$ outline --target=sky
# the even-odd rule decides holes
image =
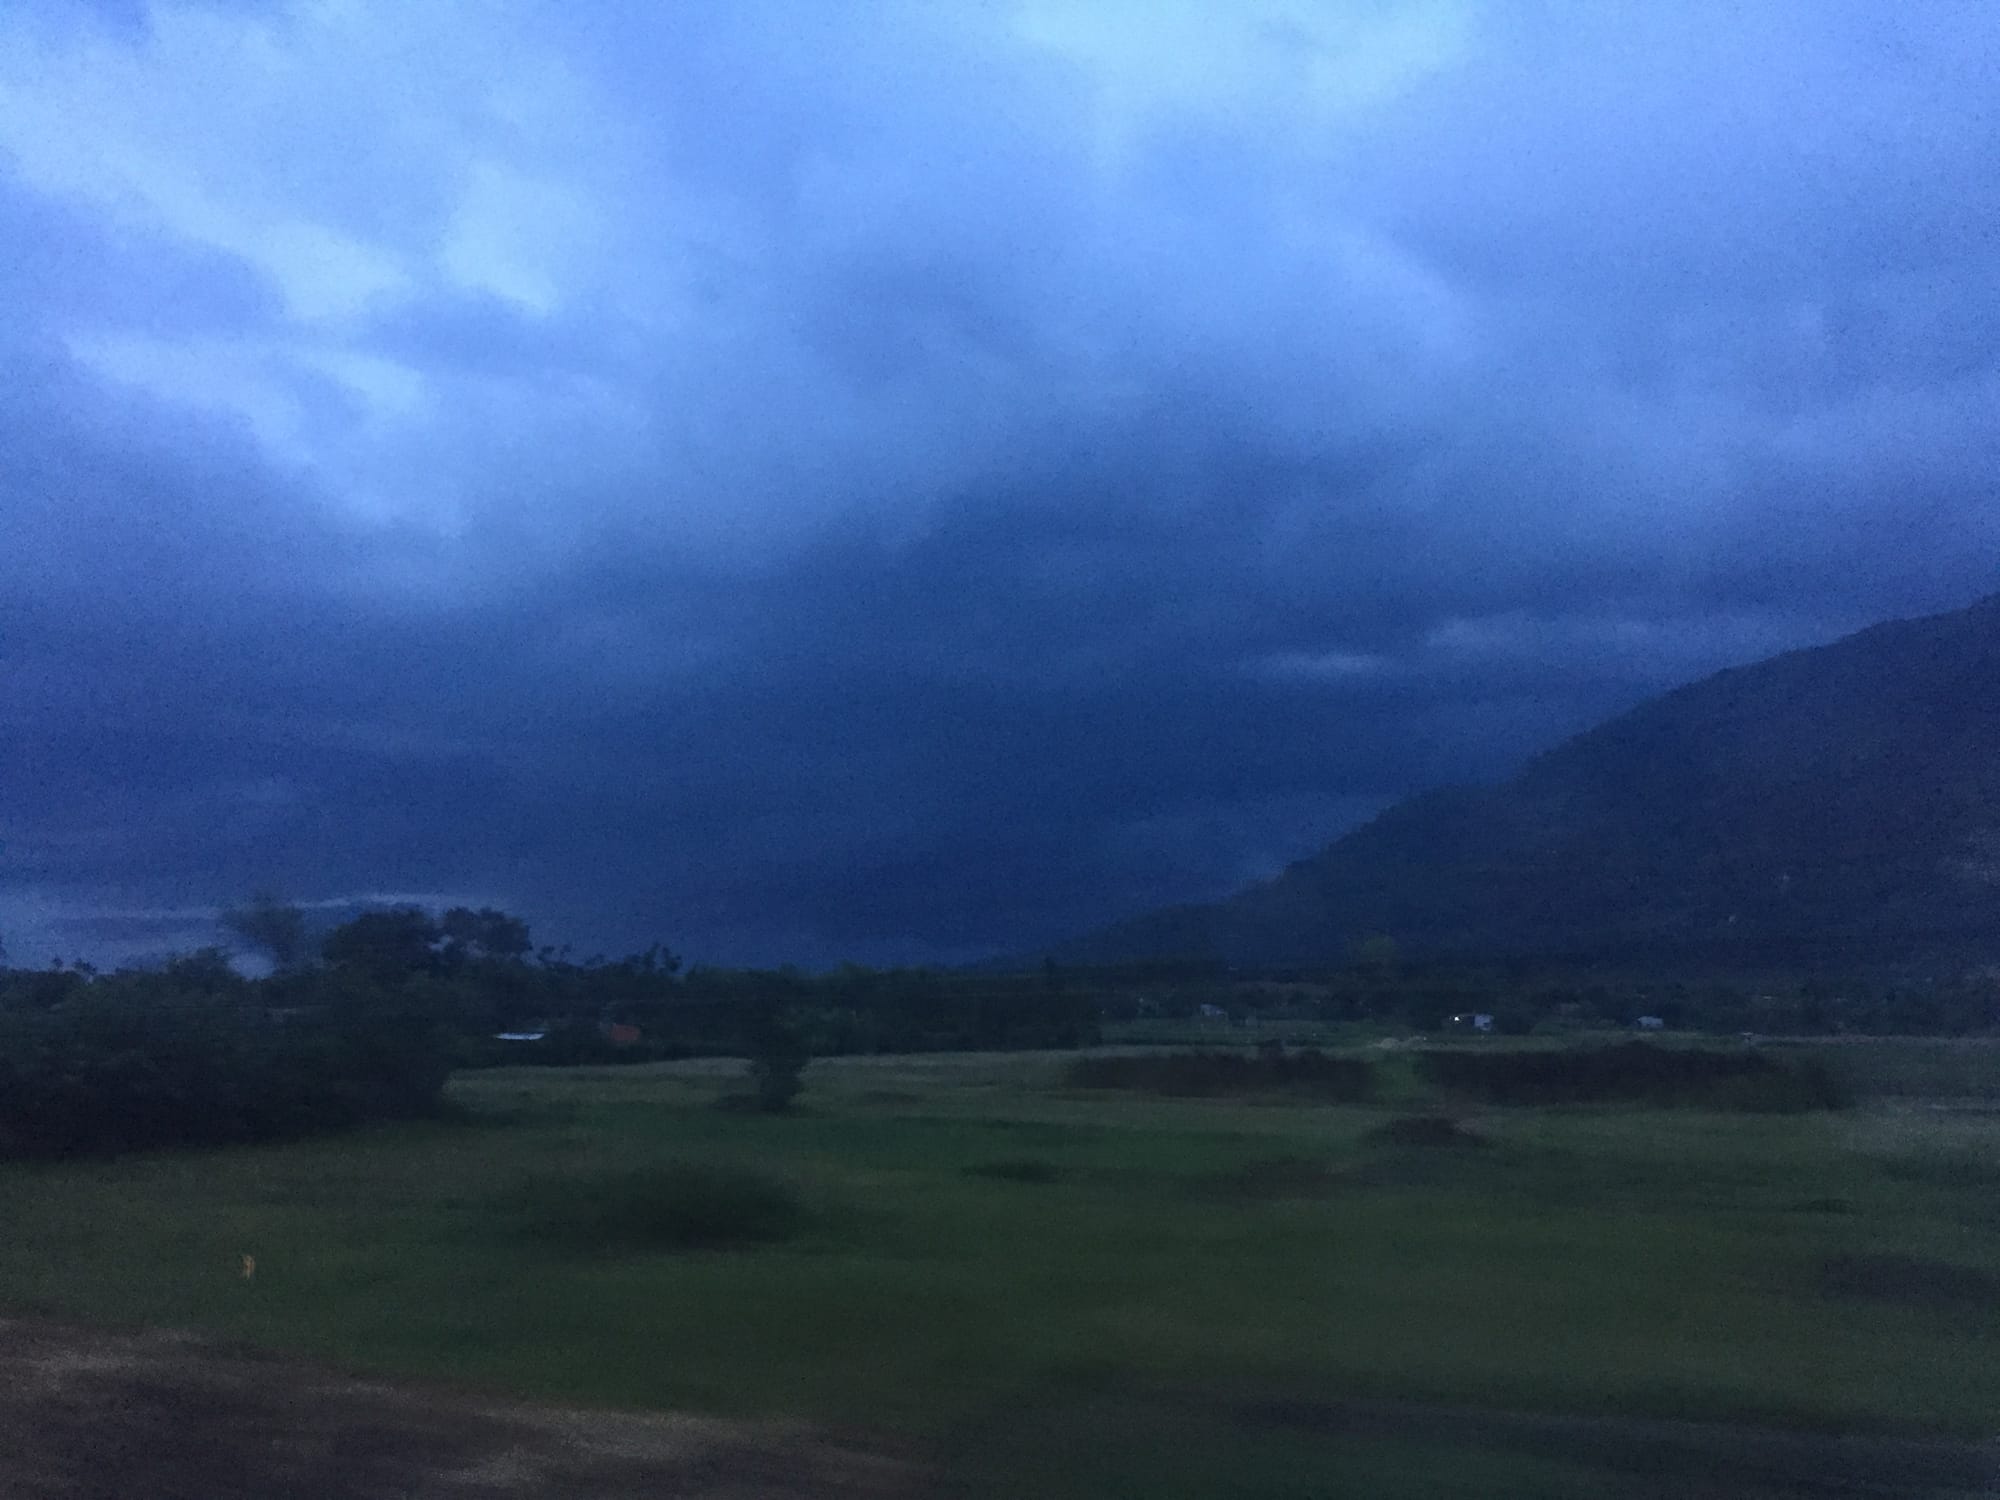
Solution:
[[[953,962],[1035,947],[1164,902],[1213,898],[1277,871],[1408,793],[1502,776],[1528,755],[1669,685],[1887,618],[1955,607],[2000,586],[2000,9],[1979,0],[1616,3],[1246,0],[591,0],[12,0],[0,9],[0,935],[13,962],[126,962],[215,940],[214,912],[263,888],[331,914],[371,900],[499,904],[582,953],[667,946],[710,963]]]

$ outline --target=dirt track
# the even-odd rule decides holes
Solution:
[[[482,1400],[423,1387],[346,1378],[299,1362],[238,1351],[169,1332],[105,1333],[34,1321],[0,1321],[0,1500],[475,1500],[791,1500],[810,1496],[897,1500],[919,1493],[919,1474],[907,1463],[843,1446],[805,1429],[680,1416],[600,1413]]]

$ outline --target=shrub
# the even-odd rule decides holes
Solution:
[[[752,1011],[747,1036],[751,1080],[760,1107],[767,1112],[784,1112],[802,1088],[802,1074],[811,1058],[803,1028],[793,1016],[774,1004],[765,1004]]]
[[[1256,1054],[1234,1051],[1212,1051],[1092,1056],[1076,1059],[1068,1075],[1073,1086],[1103,1089],[1125,1089],[1188,1097],[1281,1093],[1300,1094],[1321,1100],[1349,1102],[1369,1097],[1374,1087],[1374,1067],[1363,1060],[1330,1056],[1316,1049],[1283,1050],[1262,1049]]]
[[[280,1020],[242,994],[189,992],[115,979],[91,984],[48,1010],[0,1012],[0,1155],[51,1156],[274,1139],[345,1127],[370,1119],[414,1117],[436,1111],[449,1067],[445,1039],[421,1017],[391,1004],[326,1008]]]
[[[1826,1069],[1809,1060],[1788,1067],[1763,1051],[1663,1048],[1640,1041],[1604,1046],[1541,1051],[1429,1051],[1418,1056],[1419,1075],[1440,1087],[1502,1105],[1553,1105],[1632,1101],[1660,1104],[1690,1104],[1747,1111],[1788,1112],[1841,1107],[1847,1100]]]
[[[1016,1158],[995,1160],[966,1167],[963,1171],[968,1175],[1021,1183],[1046,1184],[1058,1181],[1062,1175],[1059,1167],[1055,1163],[1039,1158]]]
[[[789,1184],[748,1170],[696,1163],[667,1163],[605,1175],[546,1179],[530,1187],[527,1204],[530,1229],[539,1236],[582,1248],[617,1250],[684,1250],[737,1247],[788,1240],[802,1230],[806,1217],[798,1195]]]
[[[1383,1144],[1429,1148],[1438,1147],[1483,1147],[1491,1144],[1484,1136],[1466,1129],[1449,1117],[1440,1115],[1414,1115],[1390,1120],[1369,1133],[1369,1139]]]

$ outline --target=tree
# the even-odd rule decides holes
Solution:
[[[439,946],[444,938],[437,923],[421,907],[405,905],[366,911],[328,933],[322,944],[322,956],[332,967],[361,974],[380,984],[396,984],[419,974],[435,972],[440,962]]]
[[[803,1030],[794,1016],[775,1000],[756,1002],[751,1010],[746,1037],[751,1076],[759,1106],[767,1112],[784,1112],[802,1088],[802,1073],[812,1058]]]
[[[507,962],[521,962],[532,950],[530,931],[525,921],[490,907],[477,908],[455,907],[444,912],[438,924],[448,955],[454,959],[472,957]]]
[[[667,949],[663,944],[655,943],[643,952],[633,955],[624,961],[624,965],[636,973],[670,979],[681,969],[682,959]]]
[[[176,954],[168,958],[160,971],[163,978],[189,990],[207,993],[227,993],[239,990],[245,982],[231,965],[226,950],[216,946],[208,946],[189,953]]]
[[[222,925],[271,961],[274,970],[283,973],[297,968],[305,959],[308,951],[304,913],[296,906],[281,900],[274,894],[266,891],[255,894],[244,906],[224,911],[221,916]]]

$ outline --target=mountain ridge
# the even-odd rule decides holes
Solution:
[[[2000,957],[2000,592],[1956,611],[1875,624],[1826,645],[1797,649],[1673,688],[1537,754],[1500,784],[1436,788],[1407,799],[1276,876],[1217,902],[1160,908],[1053,947],[1059,963],[1198,956],[1251,965],[1333,961],[1357,938],[1383,933],[1414,951],[1442,954],[1779,962],[1878,962],[1925,956]]]

